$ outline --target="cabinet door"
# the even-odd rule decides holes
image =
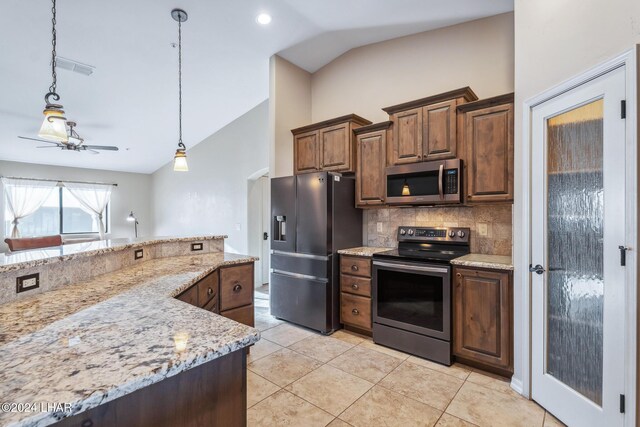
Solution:
[[[320,166],[321,170],[330,171],[353,171],[353,149],[351,135],[350,123],[344,123],[319,130],[320,138],[320,149],[321,155]]]
[[[319,160],[320,144],[318,131],[313,131],[294,136],[294,159],[295,173],[316,172],[319,167]]]
[[[387,130],[380,130],[364,134],[357,135],[356,142],[357,146],[356,191],[356,206],[367,206],[380,205],[384,204],[385,194],[386,140]]]
[[[394,123],[394,135],[391,153],[390,165],[395,165],[419,162],[422,158],[422,107],[410,110],[404,111],[392,115],[392,120]]]
[[[422,113],[423,131],[423,160],[434,160],[451,158],[455,158],[456,154],[456,144],[457,140],[456,127],[456,112],[457,100],[447,101],[423,107]]]
[[[464,133],[466,152],[466,163],[467,201],[472,202],[513,201],[513,157],[514,153],[513,138],[513,104],[505,104],[466,112],[464,119]]]
[[[461,268],[455,268],[454,302],[454,334],[453,341],[454,355],[508,372],[512,372],[512,308],[510,278],[509,273]]]

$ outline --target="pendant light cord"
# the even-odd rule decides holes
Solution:
[[[186,148],[182,141],[182,57],[181,34],[181,29],[182,17],[183,16],[179,15],[178,24],[178,37],[179,67],[179,141],[178,145],[183,149]]]
[[[52,76],[52,83],[49,88],[49,92],[55,94],[57,85],[56,62],[56,58],[57,54],[56,49],[57,40],[56,25],[56,0],[52,0],[52,48],[51,68]]]

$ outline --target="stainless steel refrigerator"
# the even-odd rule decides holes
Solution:
[[[340,328],[339,285],[339,262],[337,250],[362,245],[362,210],[355,208],[355,180],[351,177],[345,177],[329,172],[317,172],[288,177],[275,178],[271,180],[271,255],[270,296],[271,315],[325,333],[330,333]]]

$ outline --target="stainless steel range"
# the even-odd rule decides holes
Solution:
[[[452,303],[451,260],[469,253],[469,228],[428,228],[401,226],[398,230],[398,249],[373,254],[373,338],[374,342],[447,365],[452,364],[451,347],[451,319]]]

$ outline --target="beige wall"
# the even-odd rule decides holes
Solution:
[[[528,321],[521,316],[522,294],[522,275],[528,263],[522,262],[524,249],[519,238],[523,225],[522,196],[527,189],[522,187],[523,173],[529,173],[522,166],[522,145],[523,101],[536,95],[632,47],[640,41],[640,3],[636,0],[515,0],[515,185],[514,222],[514,279],[515,373],[516,379],[526,379],[522,361],[528,357],[527,344],[522,342],[522,331],[528,327]]]
[[[514,88],[514,35],[513,12],[487,18],[356,48],[346,53],[314,73],[311,80],[312,94],[312,122],[319,121],[346,114],[355,113],[375,122],[387,120],[388,116],[380,108],[470,85],[480,98],[512,92]]]
[[[270,88],[269,107],[270,177],[288,176],[293,174],[293,149],[291,129],[311,123],[311,74],[274,54],[270,60]]]
[[[266,100],[187,151],[189,169],[188,173],[174,172],[172,161],[152,174],[152,201],[154,220],[154,232],[155,236],[174,235],[194,235],[209,234],[228,235],[225,244],[225,251],[247,254],[248,250],[248,179],[256,173],[264,171],[268,168],[268,103]]]

